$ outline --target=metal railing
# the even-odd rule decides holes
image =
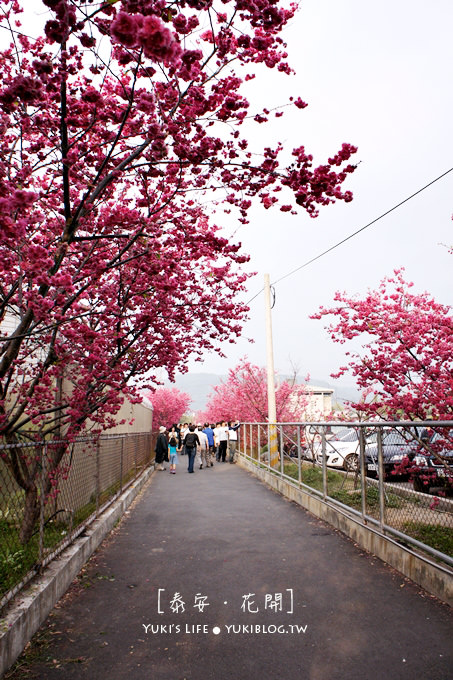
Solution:
[[[59,441],[0,445],[0,608],[4,606],[25,584],[71,542],[111,503],[131,484],[154,459],[151,432],[119,435],[106,435],[95,438],[80,438],[69,444]],[[20,465],[30,481],[33,469],[33,498],[17,483],[13,468],[14,464]],[[54,471],[55,454],[63,445],[64,453],[58,465]]]
[[[308,423],[245,423],[241,424],[238,451],[253,464],[285,479],[292,484],[364,525],[403,544],[418,554],[428,554],[445,565],[453,566],[453,421],[347,422],[335,422]],[[269,450],[276,427],[278,446],[277,458]]]

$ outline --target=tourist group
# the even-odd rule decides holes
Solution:
[[[165,462],[169,462],[170,474],[176,474],[176,466],[179,462],[178,454],[187,455],[189,473],[194,473],[194,468],[207,469],[214,467],[214,461],[225,463],[229,453],[229,463],[234,464],[238,437],[238,430],[241,424],[237,421],[223,421],[216,424],[195,425],[191,423],[176,424],[168,429],[164,426],[160,426],[155,449],[155,462],[156,470],[166,470]]]

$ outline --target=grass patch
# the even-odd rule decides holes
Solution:
[[[301,481],[305,484],[317,490],[322,491],[323,489],[323,480],[322,469],[311,464],[303,463],[301,471]],[[344,484],[344,476],[333,470],[329,469],[327,471],[327,480],[329,491],[331,488],[335,489]],[[298,480],[298,466],[292,462],[288,464],[285,464],[284,469],[285,474],[294,479]]]
[[[39,530],[34,534],[26,545],[22,545],[19,540],[19,527],[0,520],[0,533],[1,537],[0,550],[0,592],[2,596],[16,585],[37,563],[39,555]],[[65,523],[50,521],[44,527],[43,543],[45,551],[51,550],[62,540],[67,532],[68,527]]]
[[[87,504],[77,510],[74,515],[74,528],[78,526],[89,517],[96,511],[96,504],[95,500],[90,500]]]
[[[362,505],[362,495],[361,490],[352,490],[345,486],[345,475],[330,469],[327,469],[327,477],[328,495],[333,498],[350,507],[360,510]],[[301,481],[312,488],[322,492],[323,488],[323,480],[322,469],[306,463],[302,465],[301,476]],[[367,486],[366,491],[366,500],[367,508],[371,510],[375,509],[379,507],[379,491],[377,487],[373,486]],[[391,493],[387,493],[385,503],[387,508],[399,508],[403,506],[404,500],[396,494]],[[285,474],[297,480],[298,478],[298,467],[294,464],[285,464]]]
[[[411,521],[406,521],[403,525],[404,532],[416,539],[449,556],[453,556],[453,530],[452,528],[431,524],[427,524]]]
[[[19,542],[20,523],[19,519],[23,510],[24,494],[22,490],[14,498],[15,504],[14,513],[6,502],[0,509],[0,595],[3,596],[25,577],[28,572],[37,564],[39,557],[39,534],[38,523],[35,528],[35,532],[27,544],[23,545]],[[45,553],[55,549],[61,541],[65,539],[71,529],[75,529],[96,512],[96,499],[94,494],[87,503],[75,512],[72,523],[69,518],[70,513],[64,513],[68,516],[67,521],[61,521],[61,515],[57,515],[54,519],[47,522],[44,527],[44,549]],[[100,493],[99,506],[101,506],[121,489],[119,480]],[[123,487],[135,476],[135,468],[131,468],[123,477],[122,483]]]

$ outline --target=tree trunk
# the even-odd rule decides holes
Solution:
[[[40,514],[40,506],[38,500],[38,491],[35,485],[33,484],[26,490],[24,514],[20,531],[19,538],[22,545],[24,545],[29,542],[34,531],[35,526]]]

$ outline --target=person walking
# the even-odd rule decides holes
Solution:
[[[178,462],[177,449],[178,451],[178,433],[174,425],[168,436],[168,450],[170,466],[170,474],[176,474],[176,465]]]
[[[197,434],[200,441],[200,445],[197,449],[197,462],[199,465],[199,469],[203,469],[203,465],[206,468],[210,467],[209,462],[208,464],[209,446],[208,439],[207,435],[203,432],[201,423],[197,427]]]
[[[187,423],[185,423],[181,425],[180,430],[180,439],[181,455],[185,455],[186,451],[185,450],[184,440],[186,435],[189,431],[189,428]]]
[[[223,421],[218,429],[218,442],[219,440],[218,454],[219,460],[226,463],[226,457],[228,442],[228,429],[227,425],[225,421]]]
[[[156,469],[161,471],[165,470],[164,463],[168,456],[168,441],[166,435],[166,429],[164,426],[160,426],[155,448],[155,463]]]
[[[194,473],[194,462],[196,454],[197,445],[200,445],[200,441],[198,435],[195,431],[195,426],[190,424],[189,429],[184,438],[183,445],[185,446],[185,450],[188,456],[188,473]]]
[[[222,423],[218,422],[213,429],[214,439],[214,451],[217,463],[218,462],[220,461],[219,450],[219,433],[221,425],[221,424]]]
[[[181,447],[181,435],[180,431],[181,425],[176,423],[172,426],[173,427],[177,435],[177,448],[180,449]]]
[[[238,433],[237,431],[241,424],[237,421],[229,421],[228,426],[228,432],[229,454],[229,464],[235,463],[235,456],[237,444],[238,437]]]
[[[204,426],[203,432],[205,433],[208,439],[208,457],[209,455],[208,462],[210,467],[212,467],[213,463],[212,459],[215,454],[214,449],[214,425],[210,425],[207,422]]]

